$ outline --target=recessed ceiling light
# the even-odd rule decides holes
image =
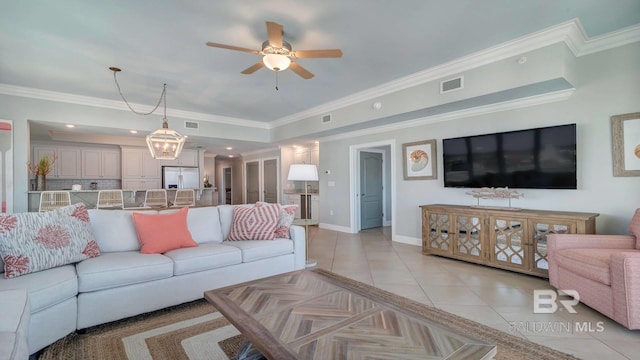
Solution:
[[[232,147],[226,147],[226,150],[232,150]]]
[[[66,124],[65,126],[68,128],[73,128],[76,126],[72,124]]]
[[[130,130],[130,133],[135,134],[139,133],[138,132],[137,130]]]
[[[233,155],[229,155],[229,158],[233,158],[235,156]]]

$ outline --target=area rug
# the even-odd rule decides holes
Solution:
[[[99,360],[103,359],[126,360],[225,360],[232,359],[243,345],[244,338],[215,308],[204,300],[198,300],[193,302],[91,328],[80,334],[72,334],[58,341],[47,348],[39,356],[38,360]],[[324,270],[314,270],[381,297],[393,304],[410,309],[423,315],[432,321],[462,334],[497,345],[497,360],[542,359],[578,359],[572,356],[446,312]]]

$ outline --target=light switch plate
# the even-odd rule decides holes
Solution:
[[[328,186],[331,187],[335,187],[335,181],[328,181]]]

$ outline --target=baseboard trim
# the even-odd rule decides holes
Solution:
[[[350,228],[350,227],[341,226],[325,223],[320,223],[319,226],[319,228],[337,231],[340,232],[349,233],[353,233]]]
[[[419,246],[423,245],[422,244],[421,238],[417,238],[405,236],[394,234],[392,237],[392,241],[398,242],[401,243]]]

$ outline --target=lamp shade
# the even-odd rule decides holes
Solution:
[[[263,62],[265,66],[271,70],[276,71],[282,71],[288,68],[291,62],[290,58],[284,55],[276,54],[268,54],[263,57]]]
[[[318,174],[316,166],[312,164],[291,164],[288,175],[288,180],[293,181],[318,181]]]

